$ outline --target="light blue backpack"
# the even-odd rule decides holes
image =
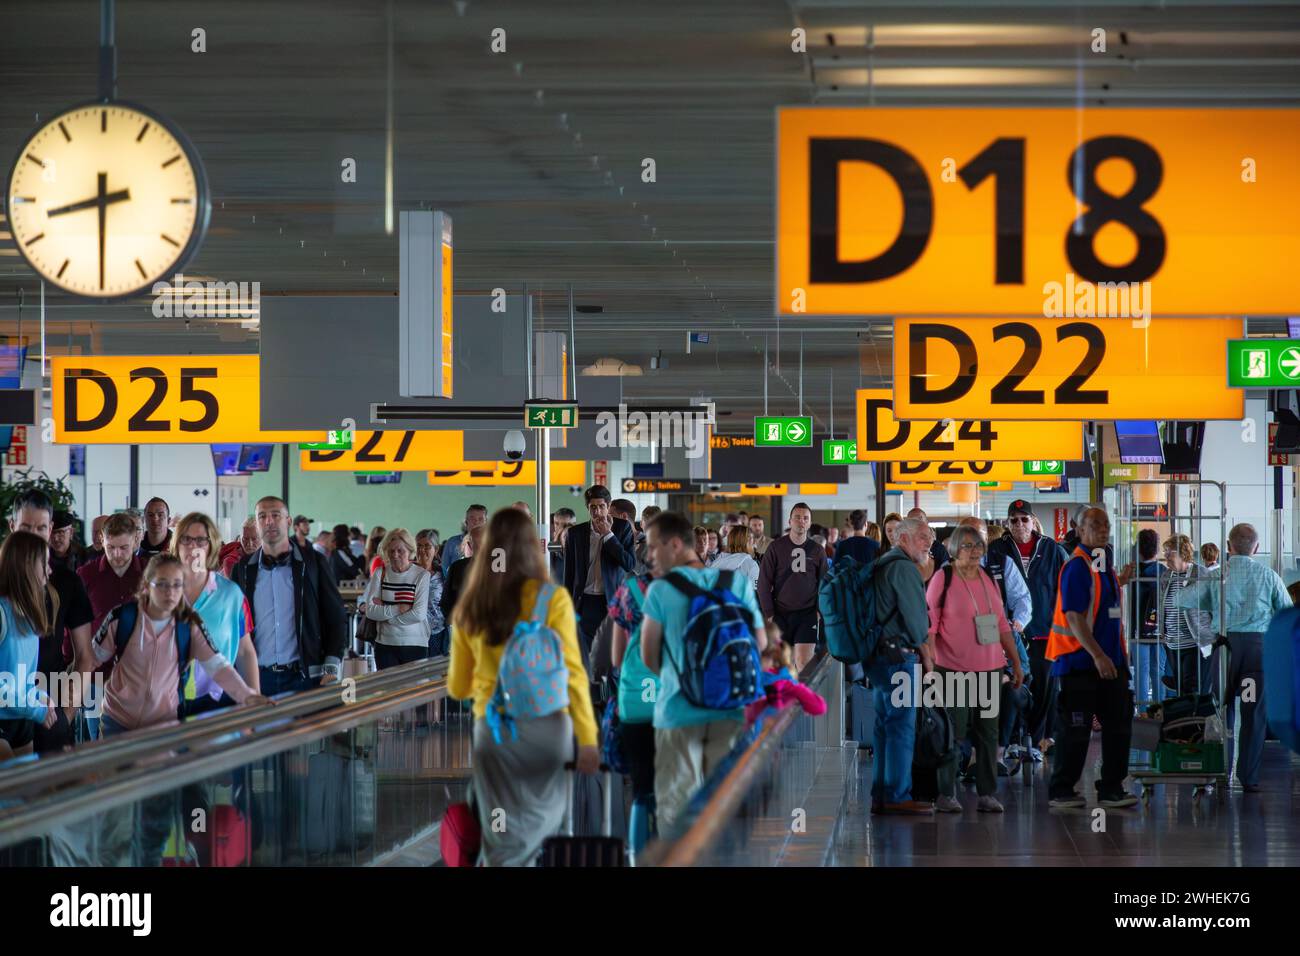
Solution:
[[[540,587],[530,620],[518,622],[505,647],[499,668],[495,691],[486,708],[486,717],[495,741],[502,743],[502,726],[509,728],[512,739],[517,739],[516,721],[548,716],[569,707],[568,674],[561,637],[544,622],[555,586],[548,582]]]

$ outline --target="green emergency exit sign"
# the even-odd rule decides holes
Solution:
[[[802,417],[755,417],[755,447],[809,447],[813,446],[812,421],[810,416]]]
[[[575,403],[539,403],[528,402],[524,408],[524,423],[526,427],[539,428],[577,428],[579,406]]]
[[[1024,474],[1028,476],[1049,475],[1062,475],[1064,471],[1064,461],[1023,461]]]
[[[1239,388],[1257,387],[1272,388],[1300,387],[1300,341],[1289,339],[1247,339],[1228,341],[1228,387]]]
[[[823,465],[869,464],[869,462],[859,462],[856,457],[856,440],[845,440],[829,439],[822,442],[822,459]]]
[[[301,451],[351,450],[353,441],[353,432],[349,430],[329,430],[327,434],[327,441],[314,443],[300,443],[297,448]]]

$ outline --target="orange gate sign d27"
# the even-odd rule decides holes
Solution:
[[[1152,318],[1149,323],[1127,319],[926,319],[894,320],[894,414],[900,419],[974,418],[1052,420],[1114,420],[1119,419],[1240,420],[1244,413],[1243,391],[1227,387],[1227,342],[1244,333],[1242,320]],[[1047,458],[1038,452],[1025,458]]]
[[[1295,314],[1300,297],[1291,275],[1300,255],[1300,180],[1294,158],[1300,154],[1300,113],[1287,109],[1160,109],[824,108],[792,107],[777,113],[777,313],[784,315],[1042,314],[1045,282],[1064,283],[1067,275],[1090,282],[1149,282],[1154,315]]]
[[[536,486],[537,468],[535,461],[497,462],[481,462],[462,462],[459,467],[449,465],[443,468],[429,471],[428,480],[429,485],[452,486]],[[561,461],[551,460],[549,471],[549,484],[554,485],[577,486],[586,484],[586,462],[566,460]]]
[[[271,431],[260,429],[260,376],[258,355],[189,356],[81,356],[52,358],[52,405],[55,443],[106,444],[296,443],[325,441],[327,431]]]
[[[1042,459],[1075,460],[1083,456],[1083,422],[981,421],[951,419],[944,421],[899,421],[894,417],[892,393],[889,389],[858,389],[857,394],[857,461],[946,461],[963,457],[993,461]]]
[[[427,471],[435,469],[460,467],[463,462],[463,431],[390,430],[386,431],[358,431],[354,433],[351,450],[301,451],[300,465],[303,471]]]

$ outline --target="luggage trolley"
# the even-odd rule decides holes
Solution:
[[[1116,485],[1116,565],[1122,566],[1132,559],[1137,567],[1133,583],[1156,585],[1159,577],[1142,576],[1136,553],[1137,532],[1142,525],[1167,525],[1168,534],[1184,532],[1197,543],[1204,543],[1205,524],[1217,525],[1216,538],[1220,548],[1220,566],[1227,560],[1227,536],[1226,483],[1200,479],[1170,479],[1131,480]],[[1126,589],[1122,596],[1123,618],[1129,628],[1128,646],[1138,648],[1132,656],[1135,699],[1140,710],[1178,695],[1184,688],[1169,691],[1157,676],[1158,699],[1140,698],[1151,682],[1144,647],[1156,647],[1157,668],[1164,658],[1166,632],[1164,593],[1156,592],[1156,634],[1144,639],[1135,600]],[[1153,763],[1131,768],[1130,776],[1142,786],[1142,806],[1148,807],[1155,784],[1191,785],[1196,804],[1213,786],[1218,802],[1223,803],[1230,773],[1226,764],[1222,769],[1206,768],[1204,772],[1158,770]],[[1226,735],[1226,643],[1216,638],[1209,659],[1197,651],[1197,685],[1191,692],[1199,691],[1203,667],[1215,667],[1214,647],[1225,647],[1217,668],[1217,686],[1211,689],[1214,700],[1214,716]],[[1134,718],[1134,748],[1155,753],[1160,744],[1160,725],[1153,719]],[[1205,514],[1204,490],[1208,487],[1218,490],[1218,513]],[[1224,582],[1221,573],[1217,580],[1219,616],[1224,610]],[[1157,502],[1160,493],[1147,494],[1144,489],[1154,489],[1165,488],[1164,502]]]

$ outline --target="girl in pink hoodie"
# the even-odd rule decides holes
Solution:
[[[799,683],[792,670],[790,647],[778,637],[770,637],[766,648],[761,655],[763,669],[761,680],[766,696],[746,706],[746,721],[752,725],[769,706],[779,711],[795,702],[799,703],[807,714],[817,716],[826,713],[827,704],[824,698],[806,686]]]

